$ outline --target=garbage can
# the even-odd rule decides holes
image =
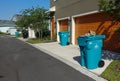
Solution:
[[[19,36],[19,32],[15,32],[15,37],[18,37]]]
[[[60,32],[59,33],[60,41],[60,45],[64,46],[68,45],[68,41],[69,33],[68,31],[62,31]]]
[[[100,60],[102,59],[102,52],[101,54],[103,44],[103,40],[105,37],[105,35],[97,35],[95,36],[88,36],[78,37],[78,44],[80,48],[81,54],[81,59],[80,63],[81,61],[81,66],[84,66],[89,69],[94,69],[99,67],[103,67],[104,65],[104,61]]]
[[[25,30],[23,30],[22,33],[24,39],[27,38],[28,38],[28,32]]]
[[[80,58],[80,62],[81,66],[86,66],[85,63],[86,65],[85,60],[85,50],[86,44],[87,46],[86,40],[84,36],[80,36],[82,37],[78,37],[78,44],[80,48],[81,57]]]

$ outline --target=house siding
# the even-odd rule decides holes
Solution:
[[[86,0],[88,1],[84,0],[58,0],[54,2],[54,0],[49,1],[51,2],[51,8],[52,6],[56,6],[56,8],[55,15],[56,19],[62,18],[75,15],[88,12],[94,11],[99,9],[98,6],[98,1],[96,0]]]
[[[89,30],[93,30],[94,31],[98,34],[102,34],[106,35],[106,39],[105,37],[103,47],[106,50],[114,51],[116,52],[120,52],[120,33],[116,33],[115,30],[119,28],[120,28],[120,21],[119,23],[115,23],[111,20],[113,19],[105,13],[96,12],[99,10],[98,1],[96,0],[58,0],[54,2],[55,1],[51,0],[51,7],[55,6],[56,8],[55,15],[54,13],[55,19],[56,22],[57,20],[57,32],[65,30],[70,29],[70,35],[72,43],[73,44],[77,44],[77,38],[80,36],[85,35],[83,34],[88,33]],[[61,21],[65,20],[64,19],[64,18],[68,18],[69,23],[65,23],[65,22],[61,24]],[[62,20],[60,20],[61,18]]]

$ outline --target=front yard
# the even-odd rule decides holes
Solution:
[[[120,81],[120,60],[114,60],[106,69],[102,74],[101,76],[110,81]]]

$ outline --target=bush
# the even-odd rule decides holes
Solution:
[[[44,38],[50,36],[50,31],[48,30],[46,30],[42,32],[42,34],[42,38]],[[39,33],[40,35],[41,33],[41,32],[36,32],[35,34],[36,38],[37,38],[41,37],[41,35],[39,37]]]
[[[28,38],[28,31],[26,30],[22,30],[22,34],[23,38]]]

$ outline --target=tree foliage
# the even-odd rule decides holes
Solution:
[[[120,21],[120,0],[98,0],[100,4],[99,5],[100,10],[107,12],[109,15],[115,19],[115,21]]]
[[[29,27],[35,30],[35,32],[42,32],[38,34],[43,34],[41,33],[47,30],[48,25],[48,21],[47,21],[49,17],[49,14],[44,12],[46,12],[46,9],[37,7],[37,8],[32,7],[32,8],[22,10],[21,12],[23,17],[15,23],[17,24],[17,25],[23,29],[23,28],[27,29]]]

